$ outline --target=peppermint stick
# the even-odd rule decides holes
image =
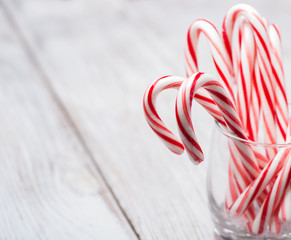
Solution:
[[[198,72],[183,82],[179,90],[176,102],[176,115],[179,133],[189,157],[189,158],[195,162],[201,162],[199,151],[200,147],[196,137],[191,119],[191,112],[192,100],[198,90],[202,88],[206,90],[210,95],[220,110],[223,117],[228,128],[232,133],[241,138],[247,139],[246,133],[245,133],[240,120],[235,109],[235,108],[230,99],[230,95],[214,77],[208,74]],[[259,169],[252,150],[248,145],[244,144],[239,141],[235,141],[235,145],[238,152],[244,156],[242,160],[244,166],[251,178],[258,175]]]
[[[283,149],[277,153],[275,157],[270,161],[260,173],[258,177],[248,186],[234,203],[231,207],[230,206],[229,212],[231,216],[240,215],[247,209],[250,205],[265,189],[268,184],[272,181],[273,177],[277,175],[282,168],[284,162],[288,157],[290,153],[291,149],[287,148],[288,149]]]
[[[245,19],[251,24],[254,34],[256,40],[257,52],[257,56],[259,67],[259,73],[261,80],[258,87],[262,101],[262,105],[263,121],[265,136],[265,143],[276,143],[275,118],[275,98],[273,74],[272,70],[273,66],[272,65],[270,52],[271,50],[270,42],[267,29],[265,25],[264,21],[254,9],[248,5],[242,4],[238,4],[231,8],[226,15],[223,25],[224,33],[224,38],[226,45],[230,45],[230,40],[234,25],[234,24],[239,17],[243,17]],[[267,153],[270,160],[275,154],[277,150],[270,148]]]
[[[149,125],[152,129],[159,137],[168,148],[173,152],[177,154],[182,154],[184,150],[184,147],[179,138],[174,135],[172,131],[170,131],[160,117],[156,110],[156,100],[159,94],[163,91],[170,89],[179,89],[180,86],[185,79],[186,78],[171,76],[165,76],[158,79],[151,84],[147,89],[144,95],[143,102],[143,106],[146,119]],[[226,126],[223,118],[215,103],[212,99],[208,99],[201,98],[201,94],[198,93],[197,96],[196,101],[202,105],[222,126]],[[203,158],[202,150],[200,149],[201,154],[201,158]]]
[[[257,215],[256,216],[255,220],[254,220],[252,229],[253,233],[260,234],[264,231],[265,227],[269,222],[272,215],[276,209],[280,204],[282,200],[282,198],[291,179],[291,167],[290,148],[286,151],[284,152],[289,152],[285,161],[284,165],[277,178],[272,188],[266,198]]]
[[[271,57],[273,69],[273,72],[275,80],[275,84],[276,90],[275,88],[276,114],[276,120],[277,142],[280,143],[284,143],[286,140],[286,135],[288,124],[288,104],[287,100],[285,83],[283,66],[282,59],[281,39],[279,31],[276,25],[273,24],[269,26],[268,30],[270,38],[271,46]]]
[[[234,75],[236,79],[237,85],[236,104],[240,119],[245,128],[248,132],[248,138],[252,141],[254,138],[254,131],[250,122],[250,118],[251,112],[250,108],[251,98],[253,86],[253,80],[254,64],[256,56],[255,46],[255,42],[251,26],[246,20],[242,19],[238,19],[235,25],[232,38],[232,44],[231,46],[233,63]]]
[[[206,20],[196,20],[190,27],[187,34],[187,43],[185,49],[186,68],[187,76],[191,75],[199,71],[198,64],[198,59],[197,54],[198,44],[199,38],[202,32],[206,37],[210,44],[212,57],[214,64],[216,68],[222,84],[229,93],[231,97],[231,101],[234,101],[234,95],[232,87],[232,71],[231,60],[228,54],[223,41],[219,33],[216,28],[213,24]]]
[[[198,47],[199,38],[202,32],[204,34],[210,43],[212,56],[215,66],[220,77],[220,82],[229,92],[232,97],[231,99],[234,103],[234,95],[233,90],[231,86],[233,80],[232,77],[232,71],[231,60],[226,50],[223,42],[220,35],[215,27],[209,22],[205,20],[196,20],[190,27],[188,31],[187,38],[187,42],[185,50],[186,68],[187,72],[187,76],[198,71],[197,51]],[[235,184],[239,184],[238,188],[243,189],[249,184],[252,179],[248,178],[248,181],[243,181],[248,177],[242,177],[242,172],[244,172],[243,165],[238,163],[239,159],[247,157],[241,153],[243,152],[236,151],[233,149],[232,151],[234,160],[230,160],[235,162],[236,160],[237,164],[233,164],[235,176],[238,181],[232,180]],[[226,193],[230,196],[234,196],[236,193]],[[204,98],[209,98],[209,94],[205,93]],[[232,199],[227,205],[231,204],[235,199]],[[205,92],[205,90],[201,89],[200,92]],[[230,199],[229,197],[226,199]]]

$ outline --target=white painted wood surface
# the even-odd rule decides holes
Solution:
[[[184,75],[183,48],[187,28],[192,21],[198,18],[207,18],[220,27],[224,13],[236,1],[153,1],[43,0],[0,0],[1,8],[7,21],[3,18],[1,31],[4,35],[1,40],[0,58],[9,68],[0,71],[1,104],[11,105],[7,112],[2,112],[1,129],[4,134],[0,139],[4,144],[0,151],[4,151],[1,158],[3,174],[0,189],[3,193],[0,225],[9,240],[21,236],[27,239],[65,239],[70,236],[80,239],[107,239],[213,239],[212,226],[207,206],[206,187],[206,177],[207,161],[199,166],[193,166],[186,156],[178,157],[168,152],[150,130],[143,119],[142,96],[147,85],[157,77],[167,74]],[[255,1],[254,6],[282,29],[286,62],[290,66],[290,49],[291,32],[288,27],[291,4],[287,1],[262,1]],[[207,157],[212,119],[200,108],[196,108],[199,119],[195,118],[199,138]],[[164,117],[174,126],[173,98],[176,92],[171,92],[162,96],[159,105]],[[208,71],[207,57],[203,57],[201,67]],[[34,190],[23,193],[27,183]],[[14,186],[15,191],[8,192],[10,184]],[[290,70],[286,67],[286,75],[291,77]],[[17,179],[24,174],[26,181]],[[22,208],[22,215],[14,215]],[[15,234],[12,229],[19,230]]]
[[[66,117],[50,93],[27,56],[15,34],[0,10],[0,19],[1,23],[0,32],[0,110],[0,117],[1,121],[0,136],[0,239],[116,239],[137,239],[132,231],[91,159],[90,155],[83,147]]]

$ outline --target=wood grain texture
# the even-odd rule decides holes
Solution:
[[[206,175],[207,161],[199,166],[193,166],[185,156],[179,157],[172,155],[151,132],[143,119],[142,104],[142,95],[147,85],[156,78],[166,74],[184,75],[183,48],[187,28],[193,20],[203,17],[207,18],[219,26],[225,12],[235,1],[185,1],[181,2],[151,1],[99,1],[87,0],[80,1],[2,0],[2,5],[28,53],[32,62],[47,78],[46,82],[64,105],[83,141],[88,148],[141,239],[213,239],[212,226],[207,206],[206,185]],[[209,148],[212,120],[202,109],[195,105],[196,113],[200,118],[194,117],[199,139],[207,157]],[[279,16],[279,12],[289,13],[286,9],[291,5],[286,1],[282,1],[282,7],[276,8],[277,16],[273,11],[276,5],[271,1],[256,1],[253,6],[279,24],[287,20]],[[170,92],[159,99],[159,105],[163,116],[170,125],[174,126],[173,98],[176,92]],[[209,70],[207,53],[201,62],[203,70]],[[289,48],[285,46],[287,57],[290,52]],[[208,8],[210,4],[215,11]],[[288,40],[288,36],[282,38]]]
[[[11,27],[3,16],[2,10],[0,13],[1,26],[0,31],[0,128],[0,227],[0,239],[122,239],[126,240],[137,239],[133,233],[107,187],[87,153],[82,146],[64,115],[55,102],[27,57],[19,41],[11,31]]]

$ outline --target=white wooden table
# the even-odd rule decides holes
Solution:
[[[207,207],[206,184],[207,153],[211,135],[212,119],[201,109],[196,110],[200,118],[196,122],[199,139],[206,155],[206,161],[199,166],[193,166],[185,155],[181,157],[172,155],[151,132],[144,119],[142,108],[142,95],[147,85],[157,77],[168,74],[184,75],[183,47],[188,26],[196,18],[207,18],[220,28],[224,13],[235,1],[202,1],[186,0],[182,1],[86,0],[0,0],[0,165],[0,239],[96,239],[100,240],[157,239],[213,239],[212,225]],[[291,1],[259,0],[253,5],[272,21],[277,23],[282,31],[287,79],[291,76],[290,39]],[[164,117],[174,126],[173,100],[174,92],[162,96],[159,105]],[[201,65],[208,71],[206,56]]]

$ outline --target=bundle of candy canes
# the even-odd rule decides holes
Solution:
[[[259,132],[263,132],[264,143],[272,144],[287,143],[291,142],[291,131],[282,62],[281,41],[278,29],[275,25],[271,24],[249,5],[241,4],[232,7],[227,13],[224,19],[221,34],[211,22],[202,19],[195,21],[188,30],[185,51],[186,73],[187,77],[165,76],[153,82],[147,89],[144,95],[143,104],[146,119],[149,125],[171,151],[177,154],[182,154],[185,149],[190,159],[197,164],[203,161],[203,153],[195,134],[191,117],[192,100],[198,101],[219,124],[226,131],[237,137],[228,143],[230,155],[228,174],[228,184],[225,201],[226,212],[231,216],[242,216],[247,219],[246,228],[250,233],[259,234],[268,229],[273,232],[279,233],[283,222],[291,221],[291,166],[290,147],[282,148],[266,148],[265,152],[259,151],[248,142],[258,142]],[[168,128],[160,117],[156,109],[156,98],[163,91],[169,89],[178,89],[175,107],[179,136],[175,136]],[[212,76],[206,73],[199,72],[197,51],[200,34],[204,34],[210,45],[212,59],[217,72],[217,76]]]

